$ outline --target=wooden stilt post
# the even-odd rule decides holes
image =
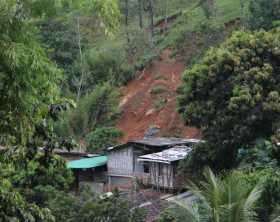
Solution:
[[[80,175],[80,171],[81,170],[77,169],[74,171],[75,179],[75,189],[77,195],[79,193],[79,189]]]

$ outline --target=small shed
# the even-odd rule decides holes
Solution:
[[[82,159],[69,161],[67,164],[67,168],[71,169],[73,172],[75,176],[75,187],[76,191],[79,191],[80,183],[86,184],[90,186],[94,192],[103,192],[104,190],[104,185],[105,185],[107,181],[106,177],[107,165],[106,167],[107,161],[107,156],[100,156],[96,155],[96,156],[88,158],[84,158]]]
[[[165,189],[177,189],[177,177],[176,179],[178,165],[179,161],[183,159],[191,152],[192,148],[187,146],[175,146],[175,147],[165,150],[161,152],[154,153],[141,156],[138,158],[138,162],[142,162],[147,165],[148,165],[149,169],[149,184],[158,189],[162,188]]]

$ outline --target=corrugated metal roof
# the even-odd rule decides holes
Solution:
[[[142,138],[144,139],[129,141],[134,143],[141,144],[151,146],[168,146],[183,145],[189,143],[197,143],[201,140],[193,139],[176,138],[170,137],[171,138],[157,137],[153,137],[149,138]]]
[[[69,161],[67,164],[67,168],[74,169],[81,169],[94,168],[100,166],[106,165],[107,163],[107,156],[95,156],[97,157],[87,158],[86,158],[78,160]]]
[[[159,162],[166,163],[170,164],[172,162],[184,159],[187,155],[191,152],[192,148],[185,146],[177,146],[163,151],[161,152],[144,155],[139,157],[138,160],[138,161],[149,162]]]
[[[170,147],[178,145],[190,145],[201,142],[201,140],[197,139],[192,139],[178,138],[168,137],[170,138],[160,137],[153,137],[149,138],[145,138],[137,140],[133,140],[126,142],[128,143],[123,144],[108,148],[109,151],[112,150],[124,147],[135,144],[145,146],[158,148],[161,147]]]

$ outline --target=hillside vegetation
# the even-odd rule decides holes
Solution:
[[[75,182],[73,172],[67,168],[65,159],[54,154],[56,150],[79,150],[103,155],[107,147],[135,138],[141,138],[146,135],[148,129],[154,128],[157,132],[155,136],[201,138],[203,142],[196,145],[184,160],[180,162],[180,176],[195,199],[191,202],[177,202],[158,214],[157,220],[161,222],[191,221],[202,222],[272,222],[279,221],[280,191],[279,115],[280,109],[279,75],[280,71],[280,0],[75,0],[1,0],[0,5],[0,202],[0,221],[31,222],[79,221],[84,222],[143,222],[148,220],[145,210],[115,190],[112,196],[105,198],[84,187],[78,195],[74,194],[71,185]]]

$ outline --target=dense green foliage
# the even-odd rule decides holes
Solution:
[[[250,15],[248,20],[250,25],[253,29],[257,29],[262,28],[267,30],[273,27],[276,23],[280,21],[280,17],[279,13],[280,9],[280,1],[278,0],[272,0],[268,1],[264,0],[251,0],[250,2],[249,9]]]
[[[90,72],[89,79],[87,82],[88,87],[85,87],[90,90],[94,85],[105,82],[109,82],[113,85],[119,86],[125,84],[133,78],[134,72],[133,66],[125,64],[125,58],[124,51],[120,47],[110,46],[113,48],[103,48],[96,51],[94,50],[90,52],[87,57],[87,64],[89,72]]]
[[[0,86],[1,94],[0,101],[1,105],[0,109],[1,117],[0,125],[1,139],[4,142],[9,142],[13,144],[19,144],[26,145],[35,130],[35,125],[39,123],[48,113],[50,104],[59,103],[58,96],[57,82],[61,76],[61,71],[54,66],[47,57],[44,51],[36,41],[34,37],[32,26],[25,20],[26,12],[21,7],[20,3],[15,3],[12,1],[5,1],[0,4],[0,28],[1,32],[0,37],[0,45],[1,49],[0,58],[0,76],[1,82]]]
[[[51,186],[49,186],[40,188],[41,195],[45,201],[41,204],[50,210],[57,221],[73,222],[78,221],[86,222],[90,222],[94,221],[99,222],[103,221],[107,219],[110,221],[115,222],[123,221],[124,222],[128,221],[143,222],[145,221],[145,211],[141,209],[136,208],[132,210],[129,202],[121,198],[116,193],[114,196],[104,200],[100,199],[98,195],[89,191],[86,187],[82,190],[80,196],[75,196],[70,193],[66,193],[55,189]]]
[[[58,122],[55,129],[57,133],[62,136],[68,136],[70,135],[77,139],[81,139],[97,127],[110,125],[118,112],[118,97],[119,95],[116,89],[106,82],[105,84],[101,85],[97,85],[94,90],[90,93],[84,96],[78,103],[76,109],[70,110],[63,114],[61,121]]]
[[[280,184],[279,175],[280,171],[279,166],[280,161],[279,154],[279,148],[274,144],[268,141],[264,140],[258,140],[255,146],[249,149],[239,149],[239,160],[240,162],[239,169],[244,172],[243,177],[245,179],[250,183],[254,185],[260,182],[263,184],[263,191],[261,196],[258,202],[259,207],[257,211],[261,221],[269,221],[270,216],[273,212],[274,208],[279,204],[280,200]]]
[[[73,1],[71,5],[65,1],[47,1],[43,0],[33,1],[25,1],[7,0],[0,3],[0,45],[1,51],[0,55],[1,101],[0,111],[1,115],[0,127],[1,137],[1,145],[5,145],[6,151],[1,150],[0,163],[0,221],[32,222],[47,222],[60,221],[60,219],[67,219],[67,221],[81,221],[80,214],[83,213],[82,221],[87,221],[85,212],[105,218],[111,217],[115,221],[120,221],[120,217],[126,221],[134,215],[129,213],[127,201],[117,200],[107,200],[103,202],[97,198],[90,200],[80,200],[69,193],[69,186],[72,181],[72,173],[66,167],[65,160],[52,154],[52,149],[56,147],[58,138],[53,134],[52,123],[58,120],[60,111],[65,110],[67,100],[60,97],[59,86],[64,74],[49,59],[43,48],[36,39],[34,22],[41,17],[47,19],[51,16],[55,16],[64,7],[74,7],[80,9],[87,3],[92,5],[99,19],[103,18],[105,32],[112,33],[118,22],[113,15],[118,14],[116,1]],[[98,95],[94,94],[92,98],[98,105],[105,100],[115,99],[110,85],[99,86],[101,89]],[[91,115],[92,121],[107,121],[101,114],[114,112],[105,105],[96,110],[86,105],[90,102],[88,96],[84,104],[92,110]],[[42,153],[38,153],[38,145],[45,146]],[[63,60],[72,56],[62,55],[57,58]],[[60,67],[66,69],[67,65],[63,66],[64,61],[60,61]],[[126,217],[117,213],[121,211],[127,212]],[[56,56],[65,45],[56,51]],[[68,45],[74,51],[72,44]],[[60,201],[61,205],[54,205]],[[68,64],[74,63],[71,59]],[[115,205],[116,201],[121,205]],[[64,146],[67,141],[63,140]],[[61,26],[62,30],[67,28]],[[105,212],[106,206],[109,210]],[[71,212],[76,214],[71,216]],[[111,216],[107,215],[110,211]]]
[[[97,128],[91,132],[86,136],[87,150],[91,152],[95,152],[99,151],[104,150],[104,149],[117,144],[117,140],[121,135],[122,137],[122,133],[119,129],[112,127],[99,127],[101,128]]]
[[[97,222],[107,220],[114,222],[121,222],[119,221],[128,222],[145,222],[145,211],[139,208],[131,209],[128,202],[122,199],[115,194],[117,196],[104,200],[98,200],[92,201],[89,197],[87,201],[86,199],[81,207],[80,207],[78,212],[74,218],[73,222],[79,220],[79,221],[88,222],[96,221]]]
[[[102,199],[95,193],[84,191],[77,196],[71,194],[72,172],[66,168],[65,160],[53,154],[54,148],[72,148],[74,138],[90,152],[102,152],[105,148],[116,144],[123,132],[113,127],[115,118],[119,115],[119,95],[118,88],[132,79],[136,71],[145,68],[165,47],[174,46],[188,64],[195,64],[209,46],[219,43],[231,30],[248,21],[252,29],[264,28],[268,30],[279,23],[280,0],[192,0],[188,1],[178,0],[163,1],[159,0],[131,0],[127,1],[107,0],[1,0],[0,7],[0,148],[0,221],[32,222],[77,221],[145,222],[145,212],[116,193],[110,198]],[[280,29],[268,31],[239,31],[219,47],[211,49],[201,61],[185,72],[182,86],[179,90],[179,109],[187,124],[200,128],[205,142],[198,145],[182,164],[186,174],[190,172],[198,178],[203,167],[208,165],[217,170],[238,167],[232,172],[223,172],[219,178],[209,171],[198,185],[191,184],[188,188],[196,195],[198,201],[189,205],[179,203],[163,212],[159,221],[268,221],[279,216],[280,196],[280,151],[275,144],[279,141],[280,105],[279,65],[280,61]],[[167,91],[163,85],[158,85],[149,92],[155,97]],[[153,25],[168,20],[168,15],[176,15],[169,24]],[[165,104],[166,100],[158,100],[154,105],[158,110]]]
[[[1,179],[0,188],[0,220],[3,221],[29,222],[38,221],[51,222],[55,221],[51,213],[47,208],[41,209],[37,206],[34,204],[28,204],[24,199],[18,192],[14,191],[10,182],[11,181]]]
[[[255,221],[256,217],[256,204],[262,192],[261,186],[257,185],[252,185],[244,178],[237,173],[231,173],[222,178],[216,177],[211,170],[207,169],[204,174],[205,178],[199,185],[191,184],[189,187],[190,191],[199,199],[193,203],[180,202],[176,202],[184,211],[178,214],[178,215],[186,215],[182,221],[195,222],[209,221],[214,222],[224,221],[231,222],[244,222]],[[167,210],[158,221],[163,222],[173,221],[172,216],[177,220],[177,215],[169,214]]]
[[[213,159],[213,167],[220,168],[234,166],[238,148],[249,145],[257,139],[261,137],[267,137],[276,136],[279,125],[279,78],[278,74],[280,70],[278,64],[280,59],[279,42],[280,44],[279,29],[269,32],[262,31],[254,33],[238,31],[232,37],[219,47],[211,49],[199,64],[195,65],[192,69],[186,71],[183,77],[183,84],[179,91],[179,111],[184,118],[187,124],[197,127],[201,129],[204,137],[213,149],[209,149],[209,157]]]

